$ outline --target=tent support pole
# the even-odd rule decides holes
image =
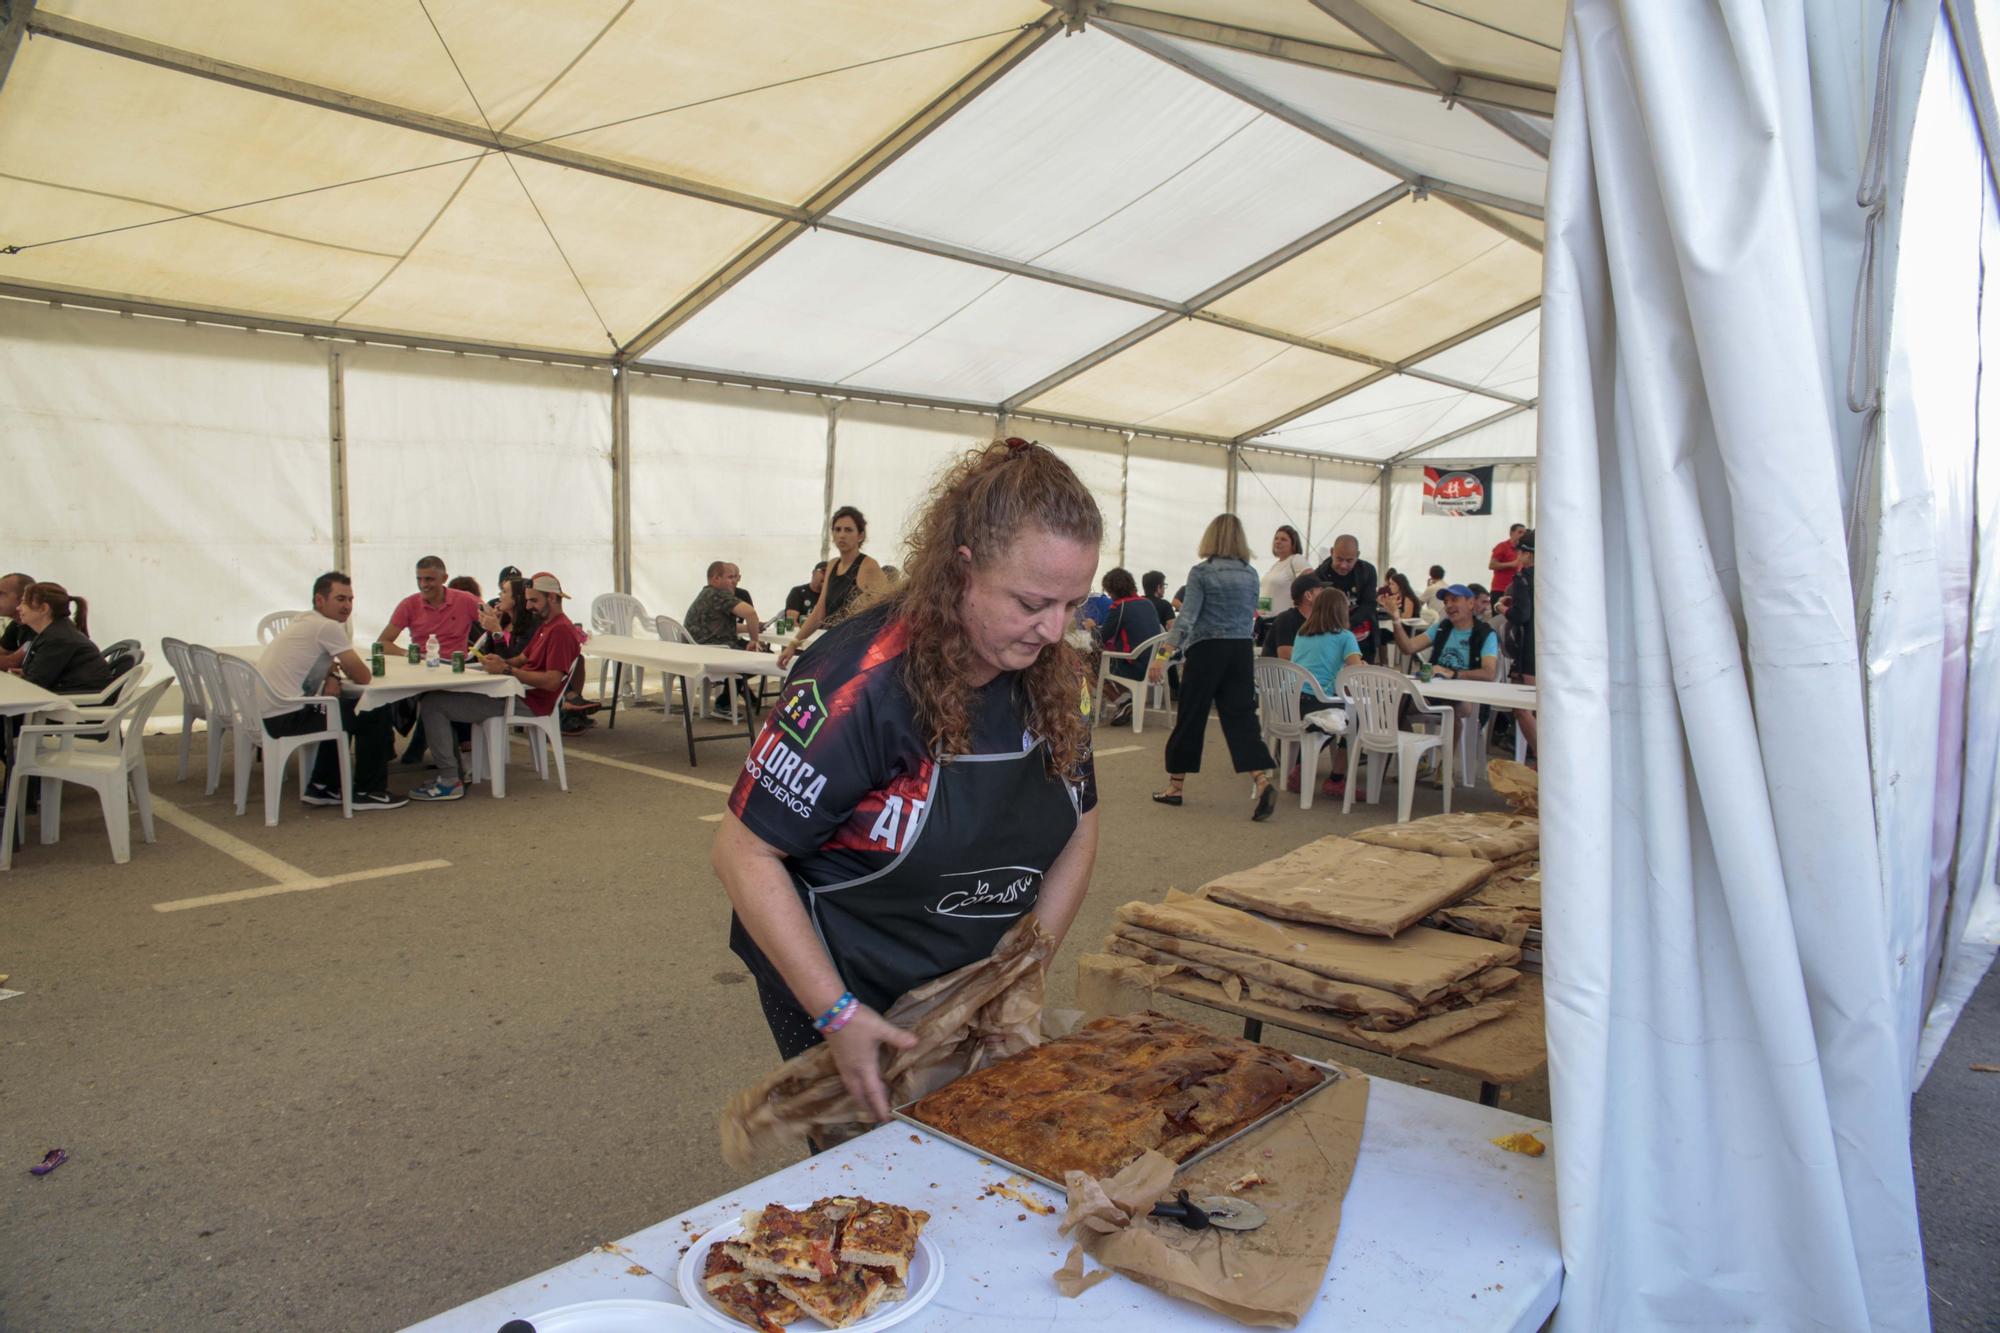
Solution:
[[[1128,532],[1130,505],[1130,467],[1132,446],[1134,437],[1131,431],[1120,432],[1123,443],[1121,464],[1119,565],[1123,567],[1127,558]]]
[[[820,554],[821,561],[828,558],[830,538],[830,517],[834,507],[836,454],[837,448],[837,417],[842,404],[840,400],[828,399],[825,405],[827,415]]]
[[[1314,549],[1313,538],[1315,518],[1316,498],[1317,460],[1309,460],[1309,483],[1306,530],[1304,534],[1305,550],[1297,554],[1308,554]]]
[[[1239,446],[1232,443],[1228,448],[1224,505],[1225,512],[1234,514],[1237,506]]]
[[[7,14],[4,25],[0,27],[0,87],[4,84],[16,54],[28,30],[29,21],[37,0],[12,0],[7,6]]]
[[[1378,556],[1377,574],[1389,567],[1389,551],[1391,527],[1391,482],[1392,470],[1390,465],[1384,465],[1379,473]]]
[[[331,479],[333,568],[352,573],[349,482],[344,413],[344,372],[342,354],[339,349],[329,349],[328,361],[329,383],[329,434]]]
[[[614,523],[613,534],[613,549],[615,591],[630,594],[633,589],[633,551],[629,376],[621,366],[612,369],[612,454]]]

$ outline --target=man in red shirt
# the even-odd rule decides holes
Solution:
[[[1526,530],[1525,524],[1515,523],[1510,526],[1508,538],[1494,547],[1489,558],[1489,568],[1493,573],[1490,591],[1494,598],[1501,596],[1513,579],[1522,562],[1516,543]]]
[[[538,572],[530,582],[526,595],[529,610],[541,620],[522,654],[509,658],[490,653],[480,656],[480,667],[489,674],[513,676],[527,689],[521,704],[537,716],[548,716],[559,706],[567,681],[582,652],[583,633],[563,612],[564,591],[554,574]],[[423,801],[457,800],[464,795],[452,722],[476,724],[498,716],[505,710],[505,700],[482,694],[440,690],[423,694],[420,712],[425,738],[439,769],[436,779],[408,793],[411,799]]]
[[[430,636],[436,635],[444,659],[467,648],[481,605],[476,595],[450,586],[445,562],[438,556],[426,555],[416,565],[417,592],[398,602],[386,627],[375,638],[386,646],[394,643],[403,630],[408,629],[413,644],[422,650]]]

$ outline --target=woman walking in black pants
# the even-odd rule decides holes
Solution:
[[[1268,819],[1275,807],[1274,762],[1262,736],[1256,701],[1252,631],[1260,583],[1242,525],[1235,515],[1224,513],[1211,521],[1197,550],[1203,561],[1190,569],[1185,599],[1167,640],[1182,658],[1182,682],[1178,717],[1165,749],[1168,788],[1153,795],[1155,802],[1181,806],[1185,773],[1198,771],[1211,703],[1217,711],[1236,772],[1256,773],[1252,820]],[[1150,664],[1149,679],[1158,680],[1165,668],[1164,655]]]

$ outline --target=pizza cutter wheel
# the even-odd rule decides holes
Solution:
[[[1235,1231],[1246,1231],[1261,1227],[1267,1219],[1262,1209],[1245,1200],[1224,1196],[1208,1196],[1191,1201],[1188,1190],[1178,1190],[1175,1200],[1156,1204],[1149,1215],[1177,1222],[1192,1231],[1211,1227]]]

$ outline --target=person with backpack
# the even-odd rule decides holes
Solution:
[[[1398,622],[1389,621],[1399,650],[1414,658],[1420,655],[1432,665],[1435,674],[1446,679],[1496,681],[1500,646],[1498,633],[1476,614],[1477,596],[1469,586],[1455,583],[1444,588],[1446,618],[1413,635]],[[1476,725],[1479,705],[1463,701],[1453,701],[1461,726]],[[1385,594],[1383,606],[1390,604]]]

